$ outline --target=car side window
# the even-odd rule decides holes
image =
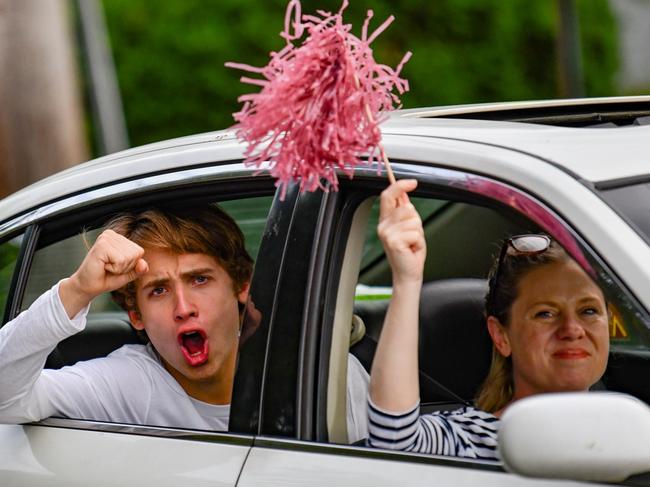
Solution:
[[[106,293],[93,300],[87,315],[85,329],[61,341],[49,355],[45,364],[45,369],[57,369],[83,361],[105,356],[124,345],[145,343],[149,340],[133,327],[126,312],[113,301],[110,293]],[[21,309],[27,309],[41,294],[49,289],[60,280],[71,275],[78,267],[92,244],[101,232],[102,228],[94,228],[83,233],[67,234],[63,238],[53,242],[45,227],[41,234],[47,239],[48,244],[37,249],[34,254],[26,283]],[[259,196],[217,202],[220,208],[230,215],[243,232],[248,253],[255,260],[266,223],[267,216],[272,202],[272,196]],[[194,346],[194,342],[190,340],[184,342],[189,347]],[[154,422],[148,426],[163,426],[167,425]],[[211,278],[209,282],[217,282],[219,278]],[[100,222],[95,215],[92,222]],[[184,427],[181,420],[179,427]],[[238,311],[244,310],[242,305]],[[233,319],[236,324],[236,314]],[[201,200],[200,205],[206,204]]]
[[[37,298],[60,280],[69,276],[76,270],[83,259],[89,247],[101,232],[97,229],[88,231],[84,235],[78,234],[39,249],[34,253],[21,306],[21,311],[27,309]],[[117,310],[118,308],[111,305],[110,296],[101,296],[92,303],[92,311],[109,310]]]
[[[4,314],[10,289],[12,279],[17,261],[18,256],[22,242],[22,236],[19,236],[0,244],[0,313]]]
[[[499,244],[506,236],[535,230],[535,225],[522,219],[514,219],[500,211],[480,205],[442,198],[415,196],[410,199],[422,218],[427,244],[427,258],[425,263],[421,313],[421,408],[425,411],[450,408],[471,401],[489,366],[491,347],[483,325],[482,303],[485,293],[485,282],[493,257],[499,250]],[[347,407],[348,413],[347,442],[359,442],[368,433],[362,434],[365,423],[366,396],[361,375],[370,373],[374,355],[392,291],[390,268],[377,233],[379,206],[378,200],[374,198],[364,204],[371,204],[363,231],[365,235],[354,298],[347,369]],[[437,342],[433,335],[444,333],[449,339],[458,329],[463,336],[469,336],[468,346],[473,348],[473,363],[463,367],[450,365],[450,354],[445,352],[454,349],[454,344]],[[432,316],[441,311],[435,305],[439,302],[447,303],[455,297],[466,298],[467,302],[458,302],[456,306],[467,311],[457,320],[468,323],[442,322],[448,329],[433,328],[441,320]],[[337,442],[346,442],[342,433],[343,427],[333,415],[330,419],[330,438]],[[330,360],[330,369],[345,356],[333,351]],[[338,407],[331,402],[329,407]]]
[[[413,197],[411,200],[421,217],[427,240],[427,257],[424,273],[424,282],[447,278],[485,278],[493,255],[499,251],[499,243],[503,237],[523,231],[524,225],[493,209],[460,201],[455,201],[438,198]],[[390,271],[381,243],[377,236],[377,225],[379,213],[379,203],[374,201],[369,217],[358,283],[369,287],[390,285],[391,280]]]

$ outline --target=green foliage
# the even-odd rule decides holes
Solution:
[[[0,313],[4,313],[4,310],[6,303],[13,273],[20,248],[20,238],[1,244],[0,247]]]
[[[237,96],[256,88],[239,83],[240,72],[223,67],[226,60],[261,66],[268,62],[269,51],[283,48],[283,41],[278,35],[284,25],[285,0],[168,0],[161,2],[146,0],[103,0],[132,143],[136,145],[177,136],[223,128],[233,124],[232,113],[238,110]],[[403,106],[409,107],[557,97],[556,34],[558,20],[555,2],[547,0],[362,0],[351,0],[344,17],[358,35],[368,8],[375,10],[371,30],[393,13],[397,18],[373,45],[377,61],[394,67],[410,49],[414,54],[402,73],[410,82],[411,91],[403,96]],[[580,21],[586,95],[613,95],[617,55],[615,24],[607,0],[577,0]],[[303,12],[314,12],[317,8],[334,11],[340,7],[340,0],[302,0]]]
[[[615,75],[619,67],[618,48],[618,33],[615,19],[606,0],[581,0],[577,3],[579,8],[583,62],[583,68],[585,72],[585,89],[588,96],[611,96],[617,94],[614,87]]]

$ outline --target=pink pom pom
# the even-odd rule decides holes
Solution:
[[[386,118],[385,113],[401,103],[394,90],[401,94],[408,90],[408,82],[397,75],[411,54],[406,54],[395,70],[375,62],[369,45],[393,20],[392,15],[368,37],[367,29],[373,11],[368,12],[360,39],[350,33],[351,25],[343,23],[342,13],[349,3],[345,0],[337,14],[318,10],[318,16],[302,15],[300,0],[291,0],[287,8],[284,31],[280,35],[288,41],[285,48],[271,55],[270,63],[262,68],[235,63],[225,63],[229,66],[260,75],[263,79],[242,77],[240,81],[263,87],[259,93],[242,95],[238,100],[244,103],[242,110],[234,114],[238,137],[248,143],[245,163],[260,167],[268,161],[271,174],[277,179],[276,185],[282,187],[282,198],[290,181],[300,181],[300,191],[327,190],[324,182],[329,182],[334,190],[338,189],[337,169],[352,178],[355,165],[371,165],[384,156],[378,124]],[[306,32],[308,37],[298,48],[292,44]],[[369,155],[365,162],[360,159],[363,154]]]

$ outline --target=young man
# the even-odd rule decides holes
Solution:
[[[245,250],[243,235],[234,221],[216,206],[210,205],[190,212],[151,210],[138,214],[125,214],[111,221],[92,247],[76,272],[40,297],[30,308],[0,330],[0,423],[19,423],[35,421],[52,416],[147,425],[213,430],[227,430],[240,329],[241,310],[247,298],[253,261]],[[83,362],[58,370],[42,370],[46,359],[59,341],[84,329],[89,304],[96,296],[111,290],[115,299],[127,311],[133,327],[145,333],[151,342],[147,345],[126,345],[106,357]]]

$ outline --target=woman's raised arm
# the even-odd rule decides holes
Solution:
[[[417,180],[400,180],[388,187],[381,195],[378,234],[386,252],[392,272],[393,293],[387,312],[373,363],[370,384],[370,399],[375,406],[386,411],[399,412],[412,408],[419,399],[418,366],[418,325],[419,303],[426,249],[422,222],[415,208],[406,194],[417,187]]]

